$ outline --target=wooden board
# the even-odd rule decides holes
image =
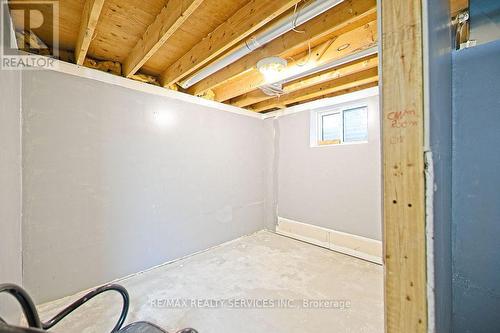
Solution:
[[[101,14],[101,18],[97,26],[88,51],[88,56],[95,59],[123,62],[149,26],[169,0],[149,0],[145,2],[141,0],[105,0]],[[171,38],[171,42],[164,45],[145,65],[142,69],[148,74],[159,75],[167,67],[190,49],[243,6],[250,0],[224,0],[222,1],[205,1]],[[59,32],[60,47],[64,50],[74,51],[81,23],[85,0],[65,0],[59,2],[60,19]],[[50,31],[42,31],[39,37],[51,47]],[[13,17],[15,23],[22,22],[19,18]],[[29,2],[32,0],[19,0]]]
[[[189,52],[184,55],[162,73],[161,80],[163,86],[168,86],[176,82],[197,70],[253,33],[285,12],[301,0],[274,0],[272,1],[251,1],[245,6],[241,8],[225,22],[218,27],[208,36],[192,48]]]
[[[250,109],[256,112],[260,112],[268,110],[281,105],[287,105],[301,101],[306,100],[326,94],[347,89],[353,87],[378,81],[378,68],[374,68],[368,69],[360,72],[345,76],[322,83],[317,84],[282,96],[251,105],[249,108]]]
[[[149,0],[145,2],[141,0],[65,0],[59,2],[60,18],[59,35],[61,60],[75,62],[74,49],[81,49],[76,55],[80,64],[87,57],[84,65],[91,61],[116,63],[126,73],[148,74],[155,82],[167,68],[175,68],[174,63],[182,64],[188,72],[193,73],[241,43],[252,34],[283,17],[294,13],[294,4],[299,2],[299,11],[304,4],[297,0],[288,0],[268,2],[252,0]],[[349,47],[334,56],[365,48],[360,39],[370,39],[369,44],[376,45],[376,30],[373,22],[376,17],[375,0],[347,0],[299,27],[305,33],[289,32],[232,65],[224,74],[218,73],[206,79],[210,86],[216,85],[209,95],[221,102],[252,91],[264,83],[260,74],[255,68],[255,62],[265,55],[277,54],[289,60],[291,71],[295,70],[312,58],[316,66],[325,63],[335,52],[330,46],[341,48],[340,42]],[[53,46],[49,31],[40,30],[37,34],[46,45]],[[103,4],[99,15],[99,10],[91,11],[92,5],[85,10],[85,3]],[[170,31],[156,28],[165,26],[165,22],[172,22]],[[204,53],[189,54],[192,49],[208,51]],[[373,32],[368,35],[360,30],[354,31],[363,27]],[[140,43],[148,27],[152,27],[146,36],[146,40]],[[18,27],[22,19],[14,17]],[[162,24],[150,25],[156,21]],[[185,74],[182,67],[179,73]],[[308,49],[312,50],[310,57]]]
[[[252,52],[239,60],[227,66],[222,70],[212,75],[196,84],[188,90],[192,94],[196,95],[201,93],[207,89],[211,89],[226,82],[232,78],[255,68],[257,62],[265,57],[274,56],[285,56],[288,54],[296,54],[305,50],[310,46],[314,47],[335,36],[354,29],[376,19],[376,0],[348,0],[332,8],[324,13],[297,27],[296,31],[291,31]]]
[[[142,0],[106,0],[101,13],[101,18],[95,32],[95,35],[90,46],[88,54],[90,57],[101,60],[109,60],[123,62],[146,30],[148,26],[152,23],[165,4],[165,0],[148,0],[146,6]]]
[[[425,202],[423,132],[424,124],[423,100],[422,5],[421,1],[383,0],[382,7],[382,116],[383,147],[384,223],[385,295],[386,333],[427,332]]]
[[[77,41],[74,52],[75,60],[78,65],[82,65],[85,59],[97,25],[99,20],[100,14],[105,0],[86,0],[83,12]]]
[[[168,40],[195,11],[204,0],[170,0],[157,16],[154,21],[147,29],[142,37],[130,52],[124,63],[124,76],[128,77],[135,74]]]
[[[238,9],[247,4],[249,0],[232,0],[228,1],[204,1],[192,15],[184,22],[176,33],[170,38],[168,43],[165,44],[146,62],[141,71],[152,74],[157,75],[161,73],[173,63],[187,52],[216,28],[234,14]]]
[[[287,72],[300,72],[306,64],[313,64],[318,66],[374,46],[377,44],[377,23],[374,21],[361,27],[354,29],[323,43],[312,49],[311,53],[307,52],[292,57],[292,61],[288,66]],[[244,75],[239,76],[214,89],[217,101],[225,101],[249,92],[266,83],[259,71],[252,70]]]
[[[85,0],[65,0],[58,2],[59,6],[59,44],[61,49],[73,51],[74,50],[80,29],[81,21]],[[42,28],[42,29],[37,30],[38,37],[46,44],[53,48],[52,33],[50,29],[47,30]],[[12,17],[16,29],[21,29],[22,17],[17,17],[14,11]],[[42,7],[40,10],[45,17],[48,12],[48,8]],[[29,3],[32,0],[15,0],[17,1]]]
[[[355,61],[338,66],[334,68],[310,75],[288,83],[283,85],[283,92],[286,94],[335,79],[363,71],[367,69],[378,67],[378,59],[376,54]],[[266,94],[259,89],[230,100],[229,104],[240,107],[243,107],[274,98]]]
[[[356,86],[342,90],[331,93],[326,94],[303,100],[299,102],[290,104],[286,107],[291,107],[300,104],[302,104],[310,102],[321,99],[330,98],[336,97],[358,91],[367,89],[378,86],[378,81],[374,81],[369,83]]]

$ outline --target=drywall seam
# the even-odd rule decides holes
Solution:
[[[280,140],[280,132],[279,121],[275,118],[273,121],[273,128],[274,136],[273,134],[274,144],[274,148],[273,165],[272,163],[273,168],[272,173],[273,171],[273,197],[274,213],[275,229],[278,223],[279,205],[278,199],[279,197],[279,176],[280,148],[279,144]]]
[[[226,112],[262,119],[262,115],[258,113],[230,105],[209,100],[194,96],[188,94],[141,82],[115,75],[97,70],[58,60],[53,58],[53,67],[47,69],[54,71],[80,77],[90,79],[147,93],[166,97],[183,101],[188,103],[195,104]],[[24,52],[20,53],[37,58],[45,58],[44,57],[31,54]]]
[[[382,263],[382,242],[377,240],[372,239],[353,234],[330,229],[289,219],[288,218],[278,217],[278,225],[276,229],[276,233],[292,238],[323,247],[338,252],[359,258],[381,265]]]

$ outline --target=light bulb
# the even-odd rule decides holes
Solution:
[[[284,74],[287,64],[286,60],[279,57],[269,57],[261,60],[257,63],[257,67],[263,76],[267,83],[274,83],[281,80],[283,78]]]

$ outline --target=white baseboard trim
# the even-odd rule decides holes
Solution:
[[[316,226],[299,222],[285,218],[278,217],[278,224],[276,228],[276,233],[286,236],[320,246],[331,250],[349,255],[369,261],[378,264],[382,264],[382,242],[377,240]]]

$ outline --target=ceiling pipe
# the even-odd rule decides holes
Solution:
[[[348,55],[343,57],[326,63],[322,65],[305,70],[274,82],[265,84],[259,87],[260,90],[267,95],[272,96],[278,96],[284,94],[283,85],[289,82],[314,74],[327,70],[355,61],[359,60],[364,58],[378,53],[378,46],[374,46]]]
[[[297,74],[291,76],[281,80],[277,82],[283,84],[292,81],[314,74],[337,67],[378,53],[378,46],[374,46],[355,53],[353,53],[343,57],[326,63],[322,65],[318,66]]]
[[[180,83],[180,86],[185,89],[190,87],[216,72],[233,63],[260,47],[303,24],[308,21],[343,2],[345,0],[313,0],[305,6],[297,10],[297,13],[293,13],[283,18],[274,24],[250,38],[246,40],[244,44],[225,56],[220,58]]]

